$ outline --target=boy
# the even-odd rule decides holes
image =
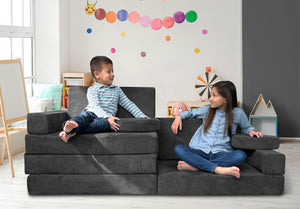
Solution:
[[[147,116],[131,101],[128,98],[121,89],[121,88],[112,84],[114,78],[113,65],[112,61],[108,58],[104,56],[96,56],[91,60],[90,64],[91,72],[96,81],[94,85],[88,88],[87,95],[88,102],[88,106],[78,115],[71,119],[65,122],[63,126],[63,131],[59,135],[63,141],[67,142],[70,138],[76,135],[76,133],[95,133],[105,131],[111,129],[115,131],[119,131],[119,125],[114,121],[120,119],[115,116],[117,111],[118,103],[122,106],[128,111],[136,118],[147,118]]]

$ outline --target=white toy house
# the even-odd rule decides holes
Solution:
[[[263,94],[260,94],[250,114],[249,119],[250,124],[254,126],[257,130],[257,131],[261,131],[266,135],[270,135],[277,136],[277,115],[271,102],[270,100],[266,105],[266,103],[262,95]]]

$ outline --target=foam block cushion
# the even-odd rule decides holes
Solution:
[[[265,174],[271,174],[284,175],[285,171],[285,155],[284,155],[273,150],[254,150],[256,151],[251,150],[248,154],[247,162]]]
[[[56,132],[62,130],[62,126],[63,122],[67,120],[68,116],[66,111],[58,110],[60,111],[54,111],[35,113],[29,113],[27,116],[27,129],[28,133],[35,134],[47,134]],[[46,136],[40,135],[42,136],[42,138]]]
[[[179,144],[182,144],[188,146],[189,143],[192,137],[198,128],[202,123],[202,119],[186,119],[182,121],[182,131],[179,131],[178,134],[173,134],[172,129],[171,131],[171,126],[174,120],[174,118],[158,118],[160,121],[160,128],[158,132],[159,143],[158,147],[159,151],[158,154],[158,158],[162,160],[178,159],[174,154],[174,147]]]
[[[284,177],[281,175],[265,175],[246,163],[239,165],[241,177],[238,179],[232,176],[226,175],[220,175],[202,171],[178,171],[176,168],[177,161],[158,161],[158,194],[169,195],[279,195],[283,193],[284,189]]]
[[[25,138],[26,146],[26,154],[80,154],[84,155],[99,154],[144,154],[157,153],[157,136],[156,132],[152,132],[146,133],[147,132],[135,133],[110,132],[91,134],[87,134],[77,135],[73,137],[66,143],[62,141],[59,137],[58,132],[50,134],[45,135],[37,134],[27,134]]]
[[[127,174],[123,175],[119,174],[96,174],[84,175],[50,174],[36,174],[29,175],[27,180],[28,190],[29,194],[34,195],[59,195],[82,194],[104,194],[108,195],[117,194],[137,194],[141,195],[150,194],[156,194],[157,190],[157,174]]]
[[[258,150],[271,150],[279,148],[279,142],[280,144],[279,137],[266,135],[261,138],[253,137],[246,135],[237,134],[237,135],[232,136],[231,141],[231,146],[234,148],[239,149]]]
[[[51,174],[103,174],[131,174],[135,173],[146,174],[152,174],[156,173],[157,165],[157,161],[156,154],[137,154],[115,155],[31,155],[25,154],[25,173],[30,174]]]

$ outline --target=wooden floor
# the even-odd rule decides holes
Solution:
[[[153,209],[160,208],[167,209],[165,208],[183,209],[202,208],[209,209],[214,208],[221,209],[240,209],[244,208],[249,209],[259,209],[263,208],[268,209],[276,208],[281,209],[300,208],[300,140],[289,140],[285,139],[282,143],[278,151],[286,155],[285,191],[283,196],[193,196],[99,196],[29,196],[27,192],[26,181],[27,177],[24,173],[24,165],[23,154],[14,156],[15,178],[10,177],[10,172],[9,163],[6,159],[0,169],[0,209],[18,208],[35,209],[44,209],[49,208],[53,209],[70,208],[74,209],[77,208],[103,208],[108,209],[131,208],[146,208]]]

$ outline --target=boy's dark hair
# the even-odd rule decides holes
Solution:
[[[213,85],[217,90],[220,95],[226,99],[226,103],[227,103],[225,112],[226,114],[226,120],[224,134],[226,130],[227,129],[228,136],[232,137],[231,136],[233,120],[233,111],[232,113],[233,108],[237,107],[237,97],[235,85],[230,81],[220,81]],[[206,117],[206,120],[204,124],[204,132],[206,132],[209,128],[210,127],[215,115],[216,111],[217,108],[210,108]]]
[[[113,64],[112,61],[112,60],[105,56],[95,56],[95,58],[94,56],[90,62],[90,66],[91,72],[93,77],[95,78],[94,73],[94,71],[98,71],[100,72],[103,68],[103,64]]]

